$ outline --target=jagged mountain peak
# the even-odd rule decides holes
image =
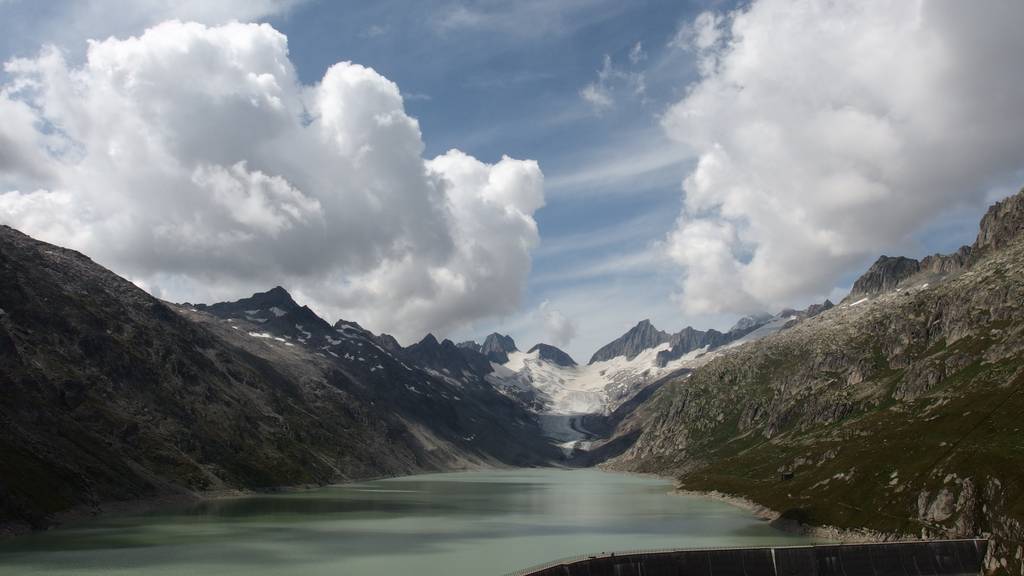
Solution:
[[[280,286],[276,286],[267,291],[254,293],[251,297],[237,301],[239,303],[244,302],[264,306],[278,306],[287,309],[293,309],[299,307],[287,290]]]
[[[429,333],[417,343],[402,349],[397,352],[401,357],[415,364],[452,375],[459,375],[466,376],[472,374],[481,379],[492,370],[490,363],[484,356],[475,350],[462,348],[457,345],[449,339],[438,340],[433,334]]]
[[[333,327],[307,306],[297,304],[283,287],[278,286],[265,292],[258,292],[249,297],[230,302],[222,302],[209,305],[197,304],[194,308],[220,318],[249,323],[252,327],[254,332],[292,340],[299,343],[320,346],[329,339],[339,325],[346,324],[342,320]]]
[[[556,364],[560,366],[569,367],[577,365],[570,355],[555,346],[543,343],[538,343],[529,349],[528,353],[538,352],[538,357]]]
[[[440,345],[440,343],[437,339],[432,333],[429,333],[421,339],[415,346],[428,346],[435,347]]]
[[[505,352],[513,352],[518,350],[514,341],[511,336],[494,332],[487,336],[482,346],[485,351],[494,350],[501,350]]]
[[[672,336],[668,333],[661,331],[654,327],[649,319],[644,319],[619,338],[601,348],[591,357],[589,364],[614,358],[620,356],[624,356],[628,359],[632,359],[643,350],[657,346],[670,340]]]
[[[427,347],[432,348],[442,348],[448,350],[459,350],[459,349],[454,342],[447,338],[439,340],[431,333],[429,333],[417,343],[412,346],[423,348]]]
[[[278,314],[295,310],[301,308],[282,286],[276,286],[264,292],[257,292],[248,297],[232,301],[221,302],[208,305],[200,304],[195,305],[196,309],[205,309],[216,314],[221,315],[248,310],[270,310],[275,309]]]
[[[500,334],[496,332],[487,336],[482,345],[479,351],[483,354],[491,361],[500,364],[508,363],[508,354],[512,352],[517,352],[518,350],[514,341],[510,336]]]
[[[261,294],[269,298],[285,299],[290,300],[292,299],[290,293],[286,289],[279,285],[278,285]]]

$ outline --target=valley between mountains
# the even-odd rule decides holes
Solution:
[[[207,305],[163,302],[76,252],[40,242],[6,226],[0,229],[0,518],[8,532],[52,526],[73,511],[103,510],[109,503],[230,490],[256,490],[476,467],[595,466],[672,476],[683,489],[730,494],[776,510],[779,524],[868,531],[876,537],[992,536],[989,569],[1020,574],[1024,552],[1024,325],[1024,198],[1024,192],[994,205],[984,217],[976,241],[954,253],[922,259],[881,257],[855,284],[845,300],[744,318],[728,331],[687,329],[667,334],[645,319],[583,363],[542,342],[522,350],[511,337],[494,333],[479,343],[439,340],[431,334],[408,346],[347,319],[330,323],[277,287],[241,300]]]

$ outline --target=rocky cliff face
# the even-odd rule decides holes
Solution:
[[[920,263],[920,270],[927,273],[943,275],[959,271],[969,264],[972,251],[972,246],[963,246],[955,252],[947,255],[939,254],[928,256],[922,259]]]
[[[1021,572],[1024,511],[1024,454],[1020,440],[1024,400],[1024,203],[1021,194],[988,211],[969,263],[930,285],[906,280],[914,264],[900,261],[865,284],[868,291],[901,285],[901,291],[881,292],[865,301],[858,299],[819,313],[776,334],[723,353],[683,380],[669,381],[620,423],[609,444],[622,453],[610,465],[632,470],[675,474],[685,488],[738,494],[781,512],[785,521],[859,529],[866,528],[894,537],[905,535],[991,536],[994,540],[988,568],[1011,573]],[[947,259],[963,258],[965,250]]]
[[[465,467],[483,463],[538,464],[559,456],[542,436],[533,416],[486,384],[453,383],[393,356],[353,322],[333,328],[277,288],[237,303],[205,307],[179,306],[159,301],[80,254],[36,241],[8,227],[0,227],[0,490],[0,522],[45,527],[58,513],[77,506],[98,506],[104,502],[226,488],[251,488],[334,482],[348,479]]]
[[[979,257],[984,255],[987,251],[996,250],[1016,241],[1020,230],[1024,227],[1024,196],[1017,194],[1001,201],[992,206],[982,218],[979,233],[972,248],[973,254]]]

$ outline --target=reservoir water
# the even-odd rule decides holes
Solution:
[[[334,486],[308,491],[213,500],[185,506],[131,515],[106,516],[53,531],[0,540],[0,575],[265,575],[320,575],[329,576],[398,575],[432,576],[497,575],[566,556],[632,549],[797,544],[807,539],[776,530],[743,510],[710,499],[672,494],[672,483],[662,479],[590,470],[518,469],[423,475]]]

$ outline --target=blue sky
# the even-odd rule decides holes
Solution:
[[[521,314],[483,320],[450,335],[453,339],[478,338],[492,330],[511,331],[523,348],[544,337],[538,330],[533,312],[545,299],[589,317],[571,319],[597,335],[577,334],[567,348],[580,359],[647,316],[666,329],[680,329],[686,321],[671,300],[677,274],[640,261],[628,268],[614,264],[637,255],[669,232],[680,211],[680,183],[692,163],[671,151],[672,145],[659,128],[658,118],[668,104],[679,98],[696,74],[691,56],[668,46],[681,26],[709,7],[722,8],[722,2],[643,1],[639,2],[577,2],[545,10],[536,3],[496,3],[471,5],[466,9],[479,17],[450,22],[452,5],[431,3],[373,2],[361,7],[314,1],[270,21],[289,37],[290,54],[305,82],[315,82],[329,65],[346,58],[372,67],[402,87],[408,110],[420,120],[429,157],[457,147],[489,163],[507,155],[538,160],[545,175],[546,206],[536,213],[542,241],[535,253]],[[580,91],[596,79],[606,57],[625,74],[644,74],[646,91],[641,97],[624,79],[613,85],[614,105],[596,111],[581,98]],[[733,318],[697,318],[721,328]],[[606,310],[607,303],[616,303],[621,311]],[[596,308],[584,305],[594,293]]]
[[[150,0],[132,2],[0,0],[0,58],[26,58],[0,74],[0,144],[0,220],[49,241],[78,248],[162,298],[199,301],[236,297],[281,282],[332,321],[337,314],[398,335],[407,344],[429,329],[456,340],[482,337],[493,330],[512,334],[523,349],[542,339],[562,346],[579,361],[645,317],[662,329],[727,328],[743,313],[841,298],[860,272],[881,253],[920,256],[970,243],[986,205],[1017,190],[1024,175],[1018,153],[1024,128],[1013,103],[1024,97],[1013,56],[1024,49],[1012,22],[1019,20],[1020,3],[999,1],[979,9],[956,1],[833,3],[814,0],[476,1]],[[468,221],[453,225],[416,211],[430,184],[408,179],[405,197],[369,199],[386,210],[379,222],[344,203],[330,207],[332,193],[358,204],[366,190],[345,190],[344,181],[385,181],[409,159],[382,157],[379,172],[345,174],[336,189],[317,190],[317,182],[338,180],[337,158],[319,155],[295,117],[288,133],[253,142],[235,136],[249,130],[207,94],[176,93],[181,85],[234,82],[253,90],[237,67],[264,65],[258,57],[239,66],[237,52],[200,52],[213,46],[276,51],[274,35],[223,26],[231,21],[268,23],[288,38],[286,59],[297,75],[295,106],[306,107],[338,61],[373,67],[373,93],[333,93],[337,109],[372,110],[388,97],[387,80],[398,85],[404,113],[418,121],[424,162],[457,149],[473,158],[451,161],[493,177],[503,157],[537,161],[543,174],[543,208],[532,205],[528,163],[508,163],[523,179],[502,192],[506,209],[523,215],[522,226],[498,230],[503,220],[473,203]],[[147,170],[107,174],[119,142],[139,136],[138,124],[108,133],[73,132],[71,127],[115,125],[123,119],[98,102],[78,104],[111,89],[128,112],[154,104],[153,113],[136,119],[173,162]],[[234,179],[252,188],[238,200],[247,212],[225,213],[216,183]],[[151,93],[109,82],[105,66],[150,78]],[[170,26],[132,46],[126,39],[173,19],[210,26],[202,42],[195,28]],[[221,244],[200,245],[227,226],[251,242],[233,254]],[[151,232],[161,226],[191,230],[185,253]],[[446,241],[469,224],[477,252],[454,255]],[[146,66],[174,56],[175,50],[197,54],[152,78]],[[55,125],[87,159],[79,165],[52,142]],[[175,143],[192,138],[213,150],[205,156],[174,151]],[[409,270],[386,264],[395,246],[405,246]],[[101,51],[86,65],[86,40],[110,38]],[[343,67],[332,80],[363,78],[355,67]],[[45,57],[48,43],[61,49],[63,63]],[[539,229],[539,243],[530,250],[529,225]],[[192,118],[195,126],[175,127],[169,119]],[[155,182],[141,197],[131,186]],[[213,221],[220,229],[187,228]],[[287,185],[264,191],[267,181]]]

